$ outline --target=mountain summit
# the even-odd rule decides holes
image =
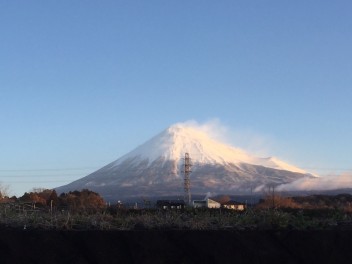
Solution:
[[[183,124],[177,124],[168,128],[142,145],[113,162],[87,176],[62,187],[56,188],[59,193],[77,189],[87,188],[93,190],[110,199],[147,196],[164,196],[183,195],[183,184],[182,166],[184,154],[188,152],[192,159],[191,188],[192,194],[204,194],[210,192],[232,194],[244,192],[259,186],[288,183],[307,176],[312,176],[303,170],[272,157],[266,158],[255,157],[240,149],[215,141],[203,131]]]

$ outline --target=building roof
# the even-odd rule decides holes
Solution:
[[[174,206],[185,205],[185,204],[184,200],[157,200],[156,204],[159,206]]]
[[[232,200],[229,201],[221,203],[223,205],[244,205],[244,203],[242,203]]]

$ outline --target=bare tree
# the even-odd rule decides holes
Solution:
[[[264,193],[264,199],[262,199],[260,203],[257,206],[257,208],[273,209],[282,208],[300,208],[300,205],[294,201],[291,197],[285,197],[283,196],[279,193],[275,191],[275,185],[270,185],[264,190],[263,195]]]
[[[0,199],[4,199],[2,198],[7,197],[9,196],[9,185],[4,184],[0,182]]]

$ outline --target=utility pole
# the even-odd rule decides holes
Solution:
[[[189,153],[185,153],[184,163],[183,167],[184,179],[184,199],[186,204],[191,205],[191,199],[190,182],[190,176],[192,164],[191,163],[191,158],[189,157]]]
[[[274,210],[275,208],[275,185],[272,185],[272,204]]]

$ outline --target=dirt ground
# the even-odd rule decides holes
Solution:
[[[191,231],[169,230],[112,231],[63,231],[25,230],[0,227],[0,263],[311,263],[352,263],[352,230],[301,231]]]

